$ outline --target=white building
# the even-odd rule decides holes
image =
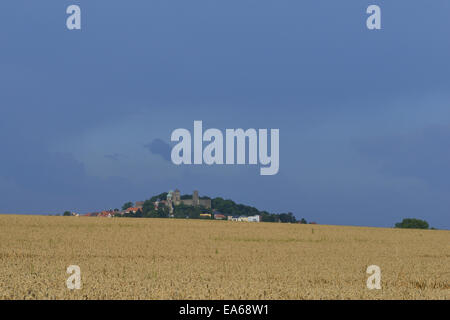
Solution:
[[[260,222],[261,218],[260,219],[260,215],[257,215],[253,216],[249,216],[247,221],[250,222]]]

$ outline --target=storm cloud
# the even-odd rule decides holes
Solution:
[[[171,146],[167,143],[160,139],[155,139],[150,143],[146,144],[144,147],[150,151],[153,154],[161,156],[163,159],[169,162],[171,161]]]
[[[430,126],[405,134],[390,136],[386,136],[358,142],[356,147],[360,153],[376,164],[381,172],[389,176],[415,178],[425,182],[432,187],[450,189],[450,126],[441,126]]]

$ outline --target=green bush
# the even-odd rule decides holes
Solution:
[[[429,229],[429,225],[426,221],[418,219],[412,218],[406,218],[402,220],[404,221],[395,224],[395,228],[402,228],[421,229]]]

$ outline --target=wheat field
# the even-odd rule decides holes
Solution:
[[[357,227],[193,220],[67,217],[0,215],[0,299],[450,299],[450,231],[428,230],[409,230]],[[381,290],[369,290],[366,285],[367,278],[366,269],[369,265],[378,265],[381,269]],[[65,283],[70,274],[65,271],[70,264],[80,266],[82,286],[80,290],[69,290]]]

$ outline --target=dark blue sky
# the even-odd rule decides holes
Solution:
[[[275,212],[293,211],[297,217],[328,224],[391,226],[405,217],[424,218],[437,228],[450,228],[450,2],[446,0],[425,1],[335,0],[304,1],[268,0],[189,0],[77,1],[55,0],[37,1],[3,0],[0,4],[0,147],[2,153],[0,171],[0,213],[59,213],[65,210],[85,211],[118,207],[125,201],[146,199],[155,194],[177,188],[186,194],[197,188],[202,195],[220,196]],[[192,129],[194,120],[203,120],[204,128],[280,128],[280,172],[274,176],[259,176],[259,166],[175,166],[168,159],[170,135],[175,128]],[[68,31],[65,24],[67,7],[76,3],[82,8],[82,31]],[[382,31],[369,31],[366,27],[366,7],[376,3],[382,8]]]

